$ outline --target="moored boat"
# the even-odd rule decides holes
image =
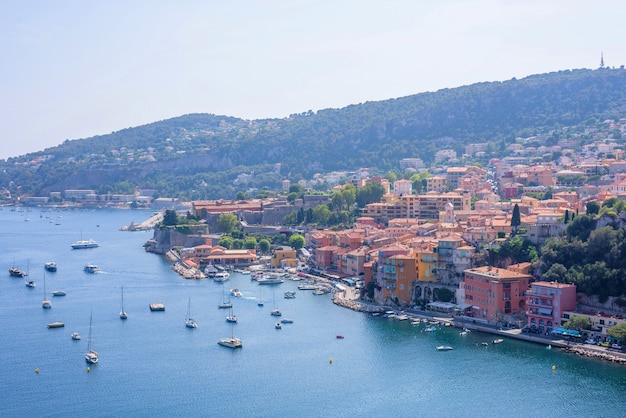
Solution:
[[[450,346],[440,345],[441,346],[437,346],[436,349],[438,351],[449,351],[454,349]]]
[[[86,354],[85,355],[85,359],[88,364],[97,364],[99,360],[99,353],[92,349],[92,315],[90,315],[90,324],[89,331],[88,346],[88,350]]]
[[[492,342],[492,344],[498,344],[503,342],[505,340],[501,339],[494,339]]]
[[[218,344],[225,347],[232,348],[240,348],[242,347],[242,343],[240,339],[235,337],[230,337],[232,338],[223,338],[218,341]]]
[[[284,298],[287,299],[293,299],[297,296],[296,295],[294,291],[288,291],[284,292]]]
[[[149,305],[151,311],[165,311],[165,306],[163,302],[157,302]]]
[[[57,270],[57,266],[56,262],[52,261],[48,262],[47,261],[44,265],[45,270],[49,271],[50,272],[56,272]]]
[[[294,321],[294,320],[289,318],[285,318],[281,320],[281,323],[287,324],[295,322]]]
[[[11,267],[10,269],[9,267],[9,272],[10,276],[15,277],[23,277],[28,276],[28,273],[25,272],[16,267]]]
[[[31,280],[27,281],[25,283],[26,288],[27,287],[34,288],[36,285],[35,281]]]
[[[72,244],[71,243],[71,248],[74,249],[82,249],[95,248],[99,247],[99,243],[92,239],[84,240],[81,239]]]
[[[71,334],[71,338],[74,340],[80,340],[81,338],[81,336],[76,332],[75,332]]]
[[[275,325],[276,330],[277,329],[281,329],[282,327],[281,323],[279,322],[278,321]]]
[[[65,324],[63,322],[57,321],[47,324],[48,329],[49,328],[59,328],[64,327]]]
[[[99,267],[96,265],[88,263],[88,264],[85,265],[84,270],[85,272],[89,273],[94,274],[100,271]]]
[[[55,296],[66,296],[66,292],[62,290],[56,290],[52,292],[52,295]]]

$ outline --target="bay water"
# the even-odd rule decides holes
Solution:
[[[461,336],[458,329],[441,328],[435,332],[422,332],[424,326],[363,314],[333,305],[329,295],[315,296],[309,291],[297,291],[297,282],[288,281],[277,286],[259,286],[246,275],[233,273],[224,286],[209,280],[183,280],[162,256],[144,252],[142,244],[152,237],[152,232],[121,232],[119,227],[148,218],[152,212],[125,210],[12,210],[6,207],[0,210],[0,411],[1,417],[130,416],[190,416],[307,417],[526,416],[530,417],[621,416],[626,408],[626,367],[584,358],[534,344],[507,339],[502,344],[482,346],[494,337],[476,332]],[[226,311],[216,307],[229,288],[239,288],[244,297],[230,299],[239,322],[232,327],[225,320]],[[89,316],[93,314],[92,343],[101,360],[88,371],[84,356],[88,346]],[[7,270],[14,264],[27,271],[37,287],[27,288],[23,279],[10,277]],[[242,339],[243,349],[234,350],[218,346],[217,341],[232,334]],[[73,251],[69,245],[81,238],[95,238],[100,248]],[[275,306],[295,322],[275,329],[276,318],[269,313]],[[184,327],[189,301],[198,329]],[[42,309],[44,276],[52,309]],[[86,263],[98,264],[102,273],[89,274],[82,271]],[[167,306],[165,312],[151,312],[148,304],[161,301]],[[128,320],[119,319],[122,285]],[[59,271],[43,273],[46,261],[57,261]],[[48,322],[63,321],[65,328],[47,329]],[[286,290],[296,290],[296,299],[283,299]],[[68,293],[63,297],[51,297],[50,292],[61,289]],[[453,351],[435,351],[438,345],[452,345]],[[81,341],[71,340],[71,332],[81,333]],[[266,304],[257,306],[259,296]]]

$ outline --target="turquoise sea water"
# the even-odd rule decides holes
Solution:
[[[141,245],[152,236],[152,232],[120,232],[118,227],[147,219],[149,212],[103,210],[99,211],[19,212],[5,208],[0,211],[0,416],[6,417],[65,416],[213,416],[222,415],[259,417],[382,416],[406,417],[425,416],[542,416],[621,416],[626,406],[626,367],[582,358],[528,343],[507,339],[501,345],[480,345],[494,337],[476,332],[462,337],[456,329],[441,329],[433,333],[420,332],[422,327],[350,311],[332,304],[329,295],[315,296],[309,291],[297,291],[297,283],[288,281],[278,286],[259,286],[246,275],[233,274],[224,289],[239,288],[244,297],[232,300],[239,322],[232,328],[245,347],[236,351],[216,345],[219,338],[231,336],[231,327],[225,322],[226,311],[217,309],[224,288],[209,280],[183,281],[161,256],[145,253]],[[46,273],[46,290],[65,289],[66,297],[51,297],[53,309],[42,310],[44,263],[53,259],[59,264],[57,273]],[[100,363],[88,373],[85,361],[90,315],[93,311],[93,346],[100,354]],[[26,288],[23,279],[9,277],[8,269],[14,262],[28,271],[38,287]],[[69,245],[81,237],[94,239],[101,243],[97,249],[72,250]],[[275,304],[292,323],[275,330],[276,318],[268,314]],[[184,324],[189,298],[198,329],[187,329]],[[92,275],[82,271],[87,262],[99,265],[103,273]],[[128,320],[118,318],[122,285]],[[164,301],[166,312],[149,312],[149,303]],[[65,328],[47,329],[47,322],[65,321]],[[436,345],[453,345],[454,351],[437,352]],[[296,290],[296,299],[282,298],[285,290]],[[72,341],[70,333],[79,331],[83,340]],[[256,306],[259,295],[266,302],[264,307]]]

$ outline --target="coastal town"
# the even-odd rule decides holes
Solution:
[[[345,296],[345,286],[353,288],[353,298],[335,298],[337,303],[361,310],[364,305],[379,312],[404,311],[449,318],[449,322],[513,335],[530,340],[551,341],[566,348],[577,342],[600,348],[617,358],[623,353],[624,339],[609,336],[611,327],[626,327],[626,313],[618,295],[599,300],[598,296],[582,294],[575,284],[543,279],[541,267],[536,260],[517,262],[511,257],[492,261],[490,252],[519,237],[539,250],[548,240],[562,236],[573,216],[589,213],[595,207],[599,225],[625,226],[624,211],[607,218],[599,216],[597,209],[608,203],[626,199],[626,163],[623,149],[610,132],[626,132],[626,120],[607,124],[607,131],[593,133],[595,141],[577,150],[565,139],[549,146],[547,137],[519,138],[509,146],[510,156],[477,164],[461,165],[454,150],[441,149],[436,155],[437,164],[427,168],[419,158],[405,158],[399,161],[402,171],[422,178],[372,175],[369,169],[316,175],[312,180],[295,183],[303,192],[291,199],[292,181],[284,180],[280,190],[273,197],[184,201],[173,198],[153,198],[157,190],[137,188],[135,195],[100,195],[94,190],[67,190],[42,197],[22,196],[17,203],[28,206],[57,205],[88,207],[150,207],[156,214],[145,222],[125,226],[126,231],[154,229],[154,238],[146,243],[146,250],[169,255],[180,275],[202,279],[208,265],[222,265],[243,268],[257,266],[292,271],[344,286],[337,293]],[[309,213],[322,206],[333,207],[333,196],[349,186],[358,191],[374,183],[384,191],[381,200],[364,204],[351,226],[339,229],[285,224],[284,220],[295,213]],[[244,236],[289,237],[297,233],[305,238],[301,249],[275,244],[269,254],[260,254],[257,248],[229,248],[220,244],[219,216],[233,214]],[[164,212],[170,210],[201,221],[182,233],[160,227]],[[467,145],[463,159],[480,158],[488,143]],[[318,182],[330,185],[328,193],[307,193]],[[585,327],[571,327],[570,319],[584,317]]]

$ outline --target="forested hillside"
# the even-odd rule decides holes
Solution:
[[[487,156],[501,156],[506,146],[518,136],[549,135],[556,144],[564,126],[592,126],[599,121],[626,116],[626,69],[611,69],[562,71],[503,82],[488,82],[389,100],[352,105],[341,109],[329,109],[292,115],[283,119],[245,120],[232,117],[203,114],[187,115],[91,138],[67,141],[58,146],[7,161],[1,165],[0,187],[13,188],[20,186],[23,192],[39,195],[68,188],[91,188],[101,191],[114,191],[135,186],[156,187],[163,195],[193,198],[228,198],[249,187],[276,187],[283,178],[298,180],[311,177],[314,173],[369,167],[383,172],[396,169],[401,158],[419,157],[429,164],[438,149],[451,148],[462,154],[467,143],[488,141],[491,145]],[[249,175],[244,181],[234,181],[242,172]]]

